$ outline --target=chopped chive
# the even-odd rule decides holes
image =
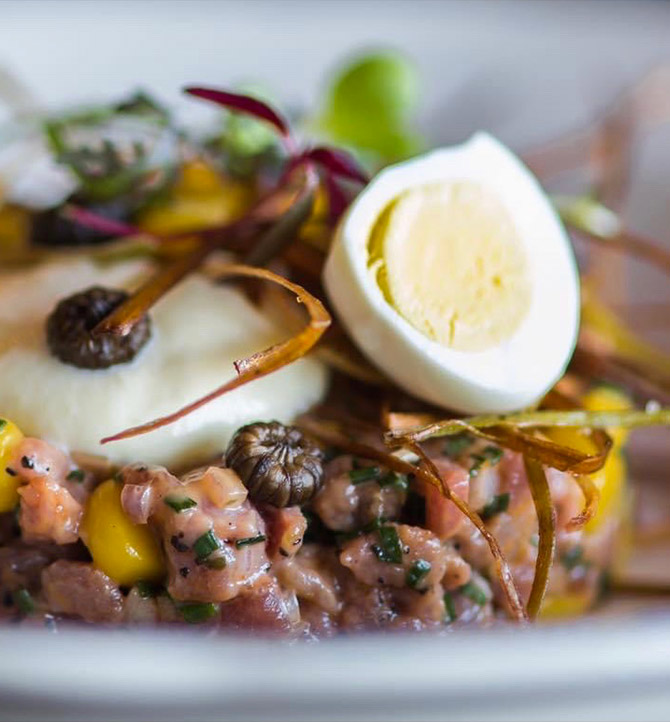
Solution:
[[[381,543],[372,546],[373,552],[380,561],[399,564],[402,563],[402,548],[396,528],[392,526],[382,526],[378,531],[378,535]]]
[[[509,506],[510,497],[510,493],[505,493],[494,496],[492,500],[485,505],[480,513],[480,515],[483,520],[487,520],[498,514],[507,510]]]
[[[583,555],[584,550],[580,545],[576,545],[565,552],[561,555],[560,560],[565,568],[570,571],[581,565],[586,564]]]
[[[420,583],[431,570],[431,564],[423,559],[419,559],[414,562],[408,571],[406,577],[406,585],[414,589],[417,589]]]
[[[371,466],[373,467],[365,467],[349,471],[349,476],[351,483],[355,485],[374,480],[380,476],[380,471],[379,467]]]
[[[238,549],[242,547],[259,543],[266,541],[266,536],[263,534],[259,534],[255,536],[239,539],[235,541],[235,545]]]
[[[453,458],[460,455],[473,444],[474,440],[469,434],[464,433],[447,437],[444,444],[443,451],[445,455]]]
[[[219,605],[211,603],[188,603],[180,604],[178,608],[184,620],[191,624],[196,624],[204,622],[215,616],[219,610]]]
[[[502,459],[503,453],[502,449],[493,445],[489,445],[484,448],[481,453],[471,455],[471,459],[474,461],[473,465],[470,469],[469,473],[471,477],[477,476],[483,464],[489,461],[493,465],[497,464]]]
[[[446,614],[448,619],[444,619],[450,623],[452,623],[457,619],[457,615],[454,598],[450,592],[446,592],[443,598],[445,606]]]
[[[213,552],[221,547],[221,542],[214,534],[211,528],[209,531],[202,535],[194,542],[193,547],[197,560],[202,561],[208,557]]]
[[[360,531],[363,533],[370,533],[379,530],[383,525],[388,520],[382,517],[376,517],[362,527]]]
[[[408,476],[392,471],[390,471],[379,479],[379,485],[381,488],[390,487],[395,487],[406,492],[409,486]]]
[[[208,558],[205,563],[208,568],[215,570],[220,570],[225,569],[227,565],[227,561],[225,557],[221,556],[217,556]],[[188,569],[187,570],[186,574],[181,576],[188,576]]]
[[[197,502],[189,497],[166,496],[163,501],[168,506],[178,513],[197,506]]]
[[[139,580],[135,585],[140,596],[140,597],[144,599],[157,597],[161,591],[161,586],[143,580]]]
[[[487,603],[488,599],[486,592],[474,582],[470,581],[461,587],[460,590],[462,594],[470,599],[479,606],[483,606]]]
[[[365,533],[369,533],[380,530],[381,526],[388,520],[382,517],[377,517],[358,529],[346,532],[340,532],[335,534],[336,541],[339,545],[356,538]]]
[[[75,481],[80,483],[84,481],[85,476],[85,472],[79,468],[74,470],[70,471],[66,478],[69,481]]]
[[[27,589],[24,588],[16,590],[13,595],[13,599],[15,604],[20,611],[25,614],[29,614],[35,611],[35,604],[31,594]]]
[[[7,424],[8,422],[4,419],[0,418],[0,432],[2,432],[4,428]]]

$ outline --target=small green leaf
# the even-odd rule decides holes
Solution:
[[[66,478],[69,481],[74,481],[80,483],[84,481],[85,477],[85,472],[79,468],[74,470],[70,471]]]

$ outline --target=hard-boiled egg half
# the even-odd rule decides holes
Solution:
[[[579,323],[579,276],[569,238],[536,179],[512,152],[486,133],[478,133],[463,145],[438,150],[383,170],[356,199],[340,224],[324,273],[325,288],[338,316],[367,357],[405,390],[431,403],[466,413],[506,412],[533,404],[561,377],[574,349]]]

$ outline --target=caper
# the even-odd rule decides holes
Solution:
[[[303,504],[312,498],[321,485],[323,476],[323,452],[317,444],[309,439],[297,428],[273,421],[268,423],[258,422],[242,427],[233,436],[226,453],[226,464],[238,474],[249,492],[249,497],[256,502],[265,502],[277,507],[284,507]]]
[[[93,329],[112,311],[128,298],[128,294],[124,291],[95,286],[66,298],[60,301],[48,318],[46,328],[48,345],[52,354],[65,363],[81,368],[92,369],[101,369],[131,361],[150,338],[151,326],[149,318],[145,316],[125,335],[106,333],[92,333]]]

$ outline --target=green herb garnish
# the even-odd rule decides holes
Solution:
[[[406,492],[409,487],[409,481],[407,475],[396,473],[398,472],[390,471],[379,479],[378,483],[381,488],[390,487],[394,487]]]
[[[365,533],[369,533],[380,530],[381,526],[388,520],[380,517],[374,519],[358,529],[346,532],[340,532],[335,534],[335,538],[338,545],[339,545],[356,538]]]
[[[143,580],[139,580],[135,585],[140,597],[144,599],[157,597],[160,593],[162,588],[158,585]]]
[[[4,419],[0,418],[0,432],[2,432],[2,431],[7,424],[8,422]]]
[[[227,559],[223,556],[211,556],[206,560],[205,565],[210,569],[217,570],[221,570],[225,569],[227,565]]]
[[[356,485],[379,478],[381,472],[379,468],[379,467],[373,466],[367,467],[349,470],[349,477],[352,484]]]
[[[577,545],[564,552],[559,559],[565,568],[570,571],[581,565],[584,565],[586,562],[584,558],[584,551],[582,546]]]
[[[431,570],[431,564],[423,559],[419,559],[412,564],[406,575],[406,585],[414,589],[417,589],[420,583]]]
[[[492,500],[485,505],[479,514],[483,520],[487,520],[498,514],[507,510],[509,506],[510,496],[509,492],[495,495]]]
[[[211,603],[186,603],[178,606],[178,609],[185,621],[191,624],[196,624],[204,622],[217,615],[219,611],[219,605]]]
[[[474,582],[470,581],[461,587],[460,590],[462,594],[470,599],[476,604],[480,606],[484,606],[487,603],[488,599],[486,592]]]
[[[444,454],[452,458],[458,457],[474,443],[474,440],[472,436],[466,433],[463,433],[447,437],[444,444],[443,451]]]
[[[29,614],[35,611],[35,604],[31,594],[27,589],[23,588],[15,591],[13,594],[13,600],[17,608],[24,614]]]
[[[481,468],[486,462],[490,462],[491,466],[497,464],[502,458],[503,454],[503,450],[497,446],[489,445],[484,448],[481,453],[471,455],[471,459],[474,461],[473,465],[470,469],[469,473],[471,477],[476,477],[478,474]]]
[[[444,620],[452,623],[457,619],[457,615],[454,598],[450,592],[445,592],[443,599],[444,601],[447,619]]]
[[[85,472],[79,468],[74,470],[70,471],[66,478],[69,481],[75,481],[79,483],[83,482],[85,476]]]
[[[235,541],[235,545],[238,549],[245,546],[252,545],[266,541],[266,536],[263,534],[259,534],[255,536],[239,539]]]
[[[382,526],[378,531],[380,543],[372,546],[372,550],[380,561],[399,564],[402,563],[402,546],[396,528],[392,526]]]
[[[214,534],[211,528],[209,531],[202,535],[194,542],[193,547],[197,561],[203,561],[213,552],[221,547],[221,542]]]
[[[164,499],[164,503],[178,513],[197,506],[197,502],[189,497],[166,496]]]

